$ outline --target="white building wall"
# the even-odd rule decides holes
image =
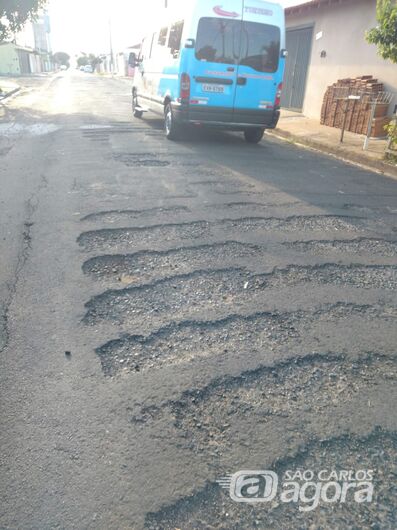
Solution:
[[[27,22],[21,31],[16,34],[14,40],[17,45],[22,47],[35,49],[35,37],[32,22]]]
[[[305,13],[286,15],[287,28],[291,28],[310,25],[314,25],[312,49],[304,102],[303,112],[307,117],[319,118],[324,94],[327,87],[341,78],[354,77],[364,75],[372,75],[385,85],[385,89],[397,93],[397,65],[389,61],[385,61],[378,55],[376,46],[368,44],[365,39],[365,32],[369,29],[376,26],[376,0],[349,0],[348,2],[315,8]],[[391,104],[390,111],[397,103],[397,96]],[[321,57],[321,51],[326,51],[326,57]],[[322,34],[321,38],[315,39]]]

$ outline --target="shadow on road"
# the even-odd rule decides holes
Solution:
[[[79,113],[52,114],[32,109],[21,108],[7,111],[7,116],[0,122],[9,121],[27,124],[52,123],[59,125],[62,130],[72,129],[87,126],[105,126],[131,128],[131,132],[157,131],[162,142],[161,148],[169,149],[171,153],[179,145],[190,150],[194,156],[202,159],[204,163],[212,162],[220,168],[225,168],[225,173],[236,172],[243,178],[261,182],[271,186],[311,205],[327,210],[352,207],[367,208],[367,213],[371,214],[371,207],[395,208],[397,193],[397,184],[393,180],[318,152],[302,148],[268,135],[257,145],[246,144],[241,132],[231,132],[198,126],[186,129],[183,140],[176,142],[162,141],[163,119],[155,117],[146,117],[141,120],[135,119],[126,114],[126,119],[113,121],[89,112]],[[133,142],[139,141],[139,136],[133,135]],[[381,198],[382,204],[378,205]]]

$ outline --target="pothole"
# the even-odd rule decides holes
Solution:
[[[225,189],[239,189],[243,190],[252,189],[256,186],[249,184],[243,183],[237,180],[230,179],[226,180],[212,179],[207,180],[195,181],[189,183],[189,186],[206,187],[213,188],[217,188],[219,187]]]
[[[190,213],[190,209],[185,206],[178,206],[166,207],[157,207],[138,210],[118,209],[120,210],[110,210],[92,213],[87,215],[80,220],[85,221],[100,221],[110,223],[114,223],[120,221],[134,219],[132,220],[139,219],[151,218],[159,216],[164,217],[172,217],[176,214],[185,213]]]
[[[183,275],[179,275],[145,284],[120,290],[111,290],[91,299],[86,305],[87,311],[85,318],[85,323],[94,323],[104,319],[119,323],[131,321],[138,322],[139,318],[154,316],[161,319],[171,314],[180,318],[193,318],[203,310],[220,311],[230,310],[239,311],[245,308],[256,307],[263,302],[267,289],[287,289],[301,285],[332,285],[365,289],[395,290],[397,286],[397,268],[390,266],[341,266],[332,263],[320,266],[291,266],[284,269],[276,269],[271,273],[253,274],[241,269],[230,269],[199,271]]]
[[[105,130],[106,131],[110,130],[112,127],[112,125],[92,124],[86,124],[88,125],[81,126],[80,129],[81,130],[83,134],[94,131],[98,131],[99,133]]]
[[[201,390],[188,392],[179,400],[169,404],[170,411],[175,420],[175,428],[181,431],[190,448],[195,451],[211,452],[211,448],[215,448],[215,455],[223,452],[233,445],[234,436],[243,425],[248,428],[247,421],[249,416],[250,431],[255,431],[255,425],[266,423],[269,418],[288,418],[298,425],[302,415],[317,417],[320,425],[319,415],[326,410],[328,416],[332,408],[344,407],[354,397],[371,388],[388,388],[397,381],[397,360],[375,355],[368,355],[354,361],[343,360],[341,356],[322,356],[316,354],[290,360],[271,368],[265,367],[242,375],[213,383]]]
[[[116,153],[112,155],[114,159],[124,164],[128,167],[165,167],[170,165],[170,162],[165,160],[159,159],[157,153]]]
[[[396,496],[395,465],[397,457],[397,437],[395,432],[377,429],[367,436],[344,435],[320,441],[314,440],[292,456],[264,466],[274,471],[280,479],[275,500],[257,505],[236,503],[231,500],[227,491],[223,491],[215,482],[216,477],[203,488],[188,493],[182,498],[156,512],[147,515],[144,527],[150,530],[174,530],[179,528],[185,530],[243,530],[262,529],[283,530],[292,528],[313,529],[340,528],[366,528],[395,530],[395,500]],[[345,502],[326,503],[320,498],[318,503],[312,491],[305,502],[280,502],[281,492],[288,477],[288,470],[313,470],[316,475],[322,470],[336,471],[347,470],[373,470],[373,484],[374,494],[372,502],[356,503],[351,489]],[[239,470],[224,470],[225,473]],[[301,511],[299,507],[307,508]]]
[[[293,216],[285,218],[265,217],[252,217],[236,219],[225,219],[214,221],[196,221],[183,223],[161,224],[151,226],[133,227],[114,229],[108,229],[85,232],[80,235],[78,239],[79,244],[89,250],[105,248],[123,244],[136,245],[146,243],[191,239],[215,236],[217,234],[224,236],[230,235],[235,236],[236,233],[259,233],[273,231],[289,233],[314,231],[329,232],[337,231],[356,232],[370,228],[374,228],[374,225],[360,218],[352,218],[340,216]]]
[[[354,210],[362,213],[371,214],[381,215],[388,214],[397,214],[397,208],[387,207],[389,206],[374,207],[362,205],[352,204],[345,204],[341,207],[346,210]]]
[[[262,211],[271,208],[288,208],[300,205],[301,206],[305,205],[300,201],[278,202],[264,202],[260,203],[251,201],[238,201],[234,202],[220,203],[211,204],[206,207],[209,209],[225,209],[233,211],[237,211],[258,210]]]
[[[383,239],[367,238],[360,238],[353,240],[314,241],[298,242],[289,242],[283,243],[286,247],[299,252],[308,252],[319,255],[327,255],[331,253],[339,253],[344,254],[348,253],[355,254],[369,254],[377,256],[392,257],[397,257],[397,241],[388,241]]]
[[[78,243],[87,250],[112,248],[121,244],[134,245],[145,243],[149,245],[158,242],[195,239],[207,237],[210,235],[210,228],[207,221],[200,221],[196,222],[165,224],[146,227],[135,227],[116,229],[110,229],[96,230],[82,233],[78,239]]]
[[[128,255],[111,255],[94,257],[83,264],[83,273],[91,275],[94,279],[113,278],[123,283],[125,277],[135,277],[140,280],[170,276],[177,272],[182,274],[194,270],[203,269],[207,267],[219,268],[225,265],[234,266],[240,265],[242,260],[263,259],[267,253],[266,248],[261,246],[230,241],[231,242],[185,247],[163,251],[143,251]]]
[[[333,323],[335,328],[340,327],[339,332],[342,336],[344,326],[348,321],[350,327],[353,322],[358,330],[359,323],[369,336],[377,328],[387,329],[384,319],[394,316],[386,313],[384,309],[370,306],[359,306],[352,304],[337,304],[332,306],[325,306],[316,312],[298,311],[289,313],[263,312],[246,316],[240,315],[233,315],[224,319],[207,321],[188,321],[170,324],[147,336],[127,335],[106,344],[96,350],[105,376],[113,376],[119,373],[135,373],[188,362],[196,359],[219,356],[230,358],[234,356],[249,355],[259,352],[264,356],[269,352],[296,351],[304,338],[305,348],[318,347],[320,342],[323,348],[332,344],[325,344],[326,340],[323,336],[327,323]],[[393,318],[389,329],[394,326]],[[366,337],[365,332],[362,337],[364,342]]]
[[[47,123],[25,124],[13,122],[4,122],[0,124],[0,134],[5,137],[12,137],[20,135],[39,136],[47,135],[58,131],[61,128],[55,124]]]
[[[6,146],[8,147],[4,147],[0,148],[0,156],[5,156],[12,150],[13,146]]]
[[[196,358],[218,355],[223,353],[234,354],[238,348],[244,352],[248,344],[253,351],[264,348],[269,348],[271,344],[286,342],[290,338],[296,337],[298,333],[286,316],[279,316],[268,314],[262,314],[249,317],[231,317],[220,321],[202,322],[184,322],[167,326],[147,337],[133,335],[109,342],[96,351],[99,356],[104,374],[108,376],[113,376],[120,372],[125,373],[130,372],[135,373],[172,364],[181,364]]]

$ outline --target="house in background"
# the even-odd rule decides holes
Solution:
[[[32,23],[34,36],[35,50],[40,54],[41,68],[41,72],[48,72],[53,70],[53,65],[51,57],[52,53],[51,41],[50,38],[51,32],[50,19],[48,14],[46,11],[42,11],[38,18]]]
[[[383,59],[378,55],[376,46],[366,43],[365,32],[377,25],[376,16],[376,0],[314,0],[285,9],[287,31],[286,36],[286,46],[288,53],[282,100],[282,106],[287,109],[299,111],[312,118],[320,118],[323,97],[327,88],[339,79],[371,75],[385,85],[385,90],[397,93],[397,65]],[[393,110],[397,100],[396,95],[388,110]]]
[[[4,42],[0,42],[0,74],[18,75],[30,74],[53,71],[53,64],[51,58],[50,27],[49,18],[47,13],[43,11],[34,22],[28,22],[25,26],[22,31],[15,35],[11,41]]]
[[[141,46],[140,42],[139,44],[132,46],[128,47],[122,51],[117,53],[113,53],[113,59],[110,54],[106,54],[100,55],[102,63],[97,66],[97,72],[100,73],[115,74],[113,75],[128,77],[133,77],[134,71],[130,66],[129,62],[130,54],[134,53],[138,56]]]
[[[27,48],[20,46],[10,42],[0,43],[0,75],[20,75],[32,73],[38,66],[37,59],[33,49],[29,47]]]

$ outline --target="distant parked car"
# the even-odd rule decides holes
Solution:
[[[83,72],[84,72],[85,66],[83,65],[79,67],[79,70]]]
[[[93,69],[91,65],[87,65],[85,66],[84,67],[84,72],[89,73],[93,73]]]

